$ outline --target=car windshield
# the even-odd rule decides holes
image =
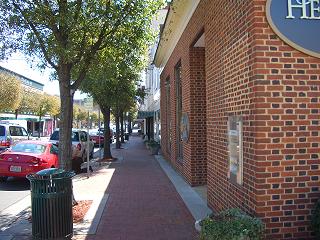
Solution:
[[[5,136],[5,127],[4,126],[0,126],[0,136]]]
[[[51,135],[50,140],[60,141],[59,140],[59,131],[56,131]],[[72,132],[72,137],[71,135],[72,141],[78,142],[79,140],[79,136],[78,132]]]
[[[44,153],[46,149],[46,146],[42,144],[30,143],[18,143],[12,147],[11,151],[13,152],[17,152],[34,153]]]

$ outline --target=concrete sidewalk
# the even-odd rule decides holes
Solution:
[[[74,192],[76,200],[92,200],[93,202],[83,222],[74,226],[74,239],[99,239],[116,240],[120,239],[127,240],[150,240],[169,240],[188,240],[199,239],[194,227],[195,220],[203,217],[210,212],[202,200],[170,167],[160,156],[154,157],[145,147],[141,138],[137,137],[130,137],[130,141],[125,144],[125,148],[120,150],[112,149],[113,156],[119,159],[113,163],[93,164],[94,173],[87,179],[85,174],[77,175],[73,181]],[[25,200],[19,217],[6,227],[1,227],[0,221],[0,239],[31,239],[31,223],[26,219],[30,214],[30,201]],[[19,207],[13,205],[11,209]]]

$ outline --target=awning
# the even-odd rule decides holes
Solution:
[[[154,115],[154,111],[138,111],[137,119],[143,119],[147,118],[155,116]]]

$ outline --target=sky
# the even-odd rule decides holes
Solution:
[[[51,95],[60,95],[59,92],[59,86],[58,81],[54,80],[54,81],[49,80],[51,69],[46,69],[46,70],[42,72],[35,66],[31,66],[31,64],[27,62],[29,61],[23,55],[19,53],[15,53],[7,60],[0,61],[0,66],[1,66],[22,75],[33,80],[41,83],[44,84],[44,92],[45,92]],[[78,90],[75,94],[74,99],[78,99],[83,98],[87,95],[83,94],[81,94]]]

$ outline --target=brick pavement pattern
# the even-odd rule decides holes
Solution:
[[[121,162],[112,164],[111,167],[116,169],[107,190],[109,197],[108,201],[100,222],[96,235],[86,236],[88,240],[104,239],[109,240],[180,240],[199,239],[194,227],[194,219],[188,210],[172,184],[155,159],[145,147],[140,137],[130,137],[130,141],[126,145],[127,149],[115,150],[115,155],[121,154],[124,158]]]

